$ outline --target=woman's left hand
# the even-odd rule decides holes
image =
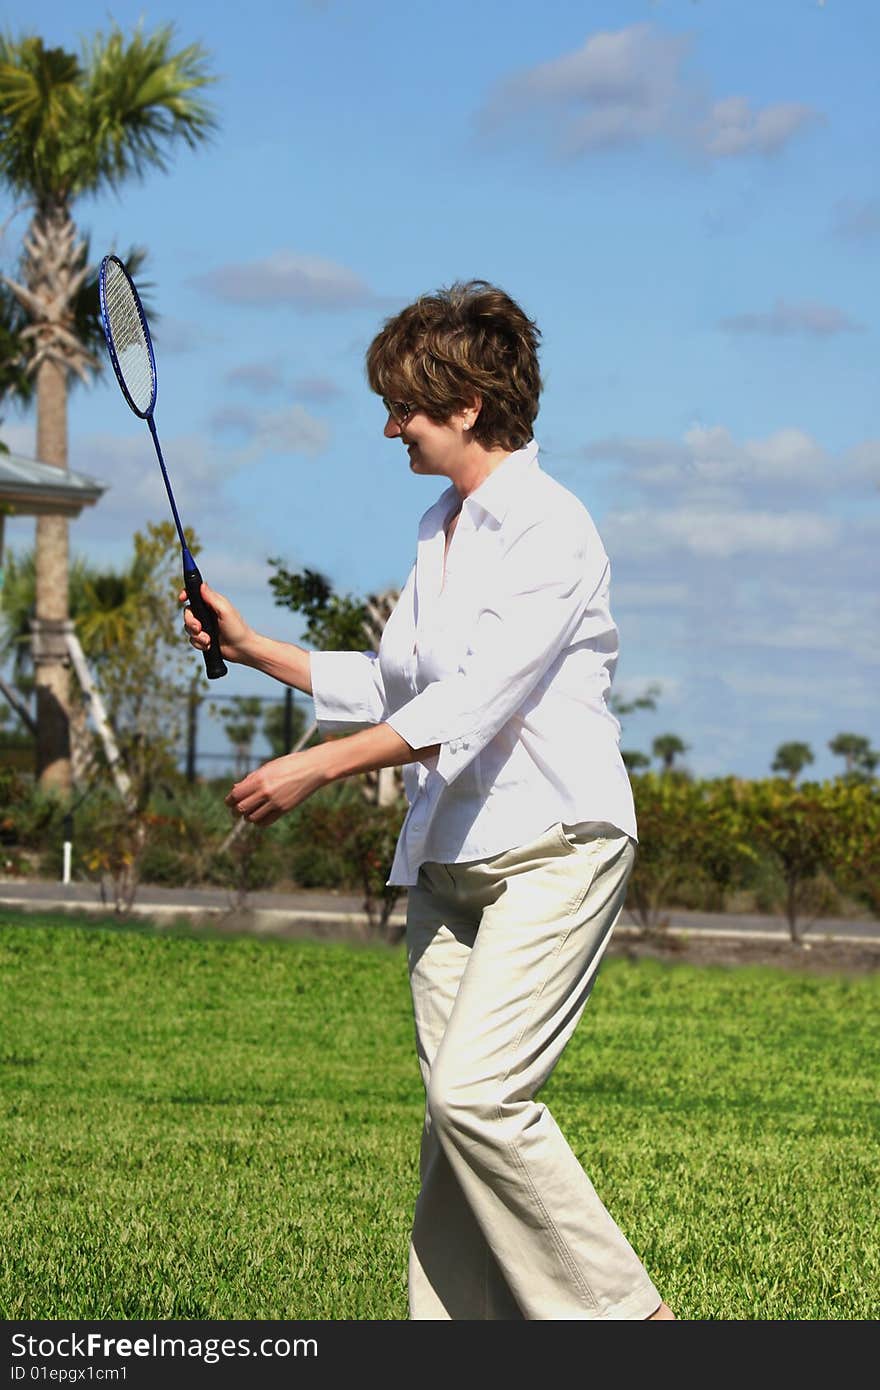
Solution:
[[[322,748],[318,747],[287,755],[268,762],[235,785],[225,799],[226,804],[249,821],[262,827],[269,826],[291,809],[305,800],[328,781],[322,766]]]

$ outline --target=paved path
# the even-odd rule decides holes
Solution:
[[[325,890],[299,890],[291,893],[255,892],[248,895],[244,907],[255,925],[269,931],[285,922],[320,925],[365,923],[360,896]],[[105,909],[98,886],[90,883],[63,885],[58,882],[0,878],[0,907],[36,910]],[[709,913],[672,909],[667,912],[669,930],[760,939],[788,939],[789,931],[785,918],[758,914]],[[164,916],[230,912],[234,907],[233,895],[224,889],[173,888],[141,884],[134,909],[138,914]],[[819,918],[803,930],[813,938],[827,937],[839,941],[880,941],[880,919]],[[636,930],[640,926],[633,914],[625,913],[616,931]],[[405,900],[402,896],[391,922],[404,922]]]

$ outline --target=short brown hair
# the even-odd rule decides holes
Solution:
[[[370,388],[383,398],[413,403],[441,424],[469,404],[475,394],[482,398],[482,408],[471,433],[485,447],[521,448],[531,439],[533,422],[538,413],[541,382],[538,360],[539,329],[505,292],[483,280],[456,283],[429,296],[423,296],[386,322],[367,350],[366,363]]]

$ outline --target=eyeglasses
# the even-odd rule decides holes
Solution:
[[[417,405],[413,403],[389,400],[383,397],[382,402],[383,406],[398,426],[402,426],[414,412],[418,409]]]

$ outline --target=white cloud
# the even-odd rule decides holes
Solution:
[[[272,571],[266,560],[253,558],[243,552],[237,547],[218,547],[212,573],[217,585],[228,585],[233,592],[245,591],[252,592],[265,596]],[[259,543],[254,548],[255,555],[259,553]]]
[[[713,161],[754,154],[773,156],[819,115],[804,103],[782,102],[756,108],[742,95],[712,100],[705,80],[684,68],[691,46],[690,37],[665,34],[649,23],[638,23],[619,30],[595,32],[576,50],[513,75],[493,88],[477,118],[479,128],[490,137],[514,128],[539,136],[558,157],[571,158],[593,152],[664,141]]]
[[[764,575],[759,605],[751,604],[741,596],[736,609],[728,613],[724,627],[724,641],[730,647],[764,649],[772,653],[789,652],[794,660],[797,653],[824,654],[823,669],[827,666],[827,655],[833,652],[855,655],[861,663],[876,665],[880,660],[880,624],[876,601],[854,589],[843,589],[840,584],[830,585],[804,572],[799,583],[793,586]],[[841,669],[841,662],[830,663],[835,673]]]
[[[668,469],[674,472],[683,471],[691,462],[691,453],[686,444],[657,437],[611,436],[587,444],[580,452],[585,459],[612,460],[629,466],[637,473],[643,468],[652,473],[657,469]]]
[[[866,440],[834,455],[800,427],[785,426],[766,436],[737,441],[725,425],[694,425],[684,432],[682,442],[634,436],[611,436],[591,442],[580,451],[583,457],[617,464],[626,470],[627,477],[649,491],[706,501],[710,496],[735,501],[747,486],[781,494],[796,488],[799,494],[812,490],[821,495],[832,491],[838,496],[848,488],[859,492],[880,482],[880,440]]]
[[[720,326],[729,332],[739,334],[761,334],[774,336],[799,335],[826,337],[845,332],[863,332],[865,327],[837,307],[816,302],[787,303],[780,297],[769,311],[745,313],[722,319]]]
[[[329,430],[325,423],[310,415],[302,406],[293,405],[272,413],[254,410],[243,406],[223,406],[212,414],[209,421],[212,432],[218,435],[238,436],[244,441],[246,458],[250,460],[263,452],[305,454],[312,457],[324,451],[329,443]]]
[[[713,105],[701,133],[701,143],[707,154],[717,159],[754,153],[771,156],[781,150],[797,132],[817,118],[817,113],[807,105],[798,103],[780,103],[760,109],[753,109],[746,97],[736,96],[717,101]]]
[[[689,41],[664,37],[647,24],[638,24],[619,31],[594,33],[578,50],[515,75],[495,87],[478,119],[488,134],[523,120],[545,119],[549,128],[547,133],[559,153],[571,156],[593,150],[632,144],[665,133],[674,123],[681,81],[678,71]]]
[[[673,605],[678,606],[689,603],[690,594],[687,586],[681,583],[641,583],[625,581],[614,584],[614,597],[615,609],[626,607],[646,609],[655,608],[665,609]]]
[[[867,680],[858,672],[835,669],[826,671],[818,670],[810,674],[809,685],[811,698],[817,702],[828,702],[833,705],[856,710],[876,708],[876,691],[871,688]],[[800,672],[780,673],[759,670],[741,671],[732,666],[725,674],[724,679],[729,688],[739,694],[756,697],[763,701],[790,699],[796,709],[803,702],[805,693],[805,678]]]
[[[238,435],[250,440],[257,430],[258,413],[245,406],[235,405],[225,405],[212,412],[208,421],[212,433],[216,435]]]
[[[309,415],[302,406],[294,405],[274,413],[260,416],[249,452],[250,456],[265,451],[288,453],[303,453],[312,457],[322,452],[328,447],[330,435],[328,427],[322,422]]]
[[[151,336],[155,344],[157,356],[180,355],[193,351],[210,343],[216,342],[216,336],[208,334],[200,324],[186,321],[163,315],[155,317],[155,324],[151,318],[150,326]]]
[[[224,379],[228,384],[260,396],[268,395],[280,389],[282,385],[282,375],[279,363],[275,361],[259,361],[241,364],[228,370],[224,375]]]
[[[144,437],[102,434],[78,437],[71,453],[71,467],[107,483],[107,491],[90,515],[87,530],[95,529],[105,535],[134,530],[155,519],[170,519],[171,511],[161,474],[149,437],[144,430]],[[222,491],[223,482],[237,471],[240,462],[221,451],[212,449],[204,438],[196,435],[162,438],[162,446],[171,484],[183,525],[201,533],[203,526],[214,524],[227,510]]]
[[[616,696],[627,702],[645,694],[651,686],[660,688],[656,698],[658,708],[680,703],[683,693],[683,684],[681,678],[669,674],[647,673],[642,672],[625,678],[614,677],[613,691]],[[629,718],[635,718],[635,712]]]
[[[312,418],[302,407],[296,406],[263,417],[245,418],[247,442],[237,449],[219,445],[198,434],[161,436],[162,447],[180,517],[186,531],[194,530],[206,546],[224,547],[224,538],[242,535],[241,508],[227,496],[225,485],[232,477],[267,453],[288,453],[313,456],[325,449],[330,434],[325,424]],[[107,487],[103,497],[93,508],[87,508],[71,527],[72,549],[87,552],[89,545],[122,543],[150,521],[171,519],[171,510],[151,441],[145,428],[137,433],[76,435],[71,441],[70,468],[94,478]],[[15,426],[3,431],[6,442],[13,451],[33,457],[33,427]]]
[[[875,438],[862,441],[843,452],[840,457],[846,474],[854,479],[872,487],[876,495],[880,496],[880,440]]]
[[[304,399],[319,403],[323,403],[337,398],[343,394],[341,389],[336,382],[329,378],[321,377],[298,378],[293,385],[295,393]]]
[[[799,483],[810,480],[815,482],[822,479],[829,467],[829,454],[805,432],[795,427],[788,427],[776,431],[765,438],[745,441],[743,452],[746,458],[754,465],[754,476]]]
[[[746,554],[791,555],[830,547],[838,541],[841,526],[837,521],[804,511],[779,512],[744,510],[737,512],[730,510],[718,511],[694,506],[671,511],[647,510],[611,511],[604,519],[603,532],[610,542],[611,551],[637,551],[642,555],[678,549],[695,556],[725,558]]]
[[[320,257],[281,250],[262,260],[222,266],[192,278],[192,283],[215,298],[227,302],[264,308],[293,307],[302,311],[343,310],[376,305],[378,298],[360,277],[346,267]]]

